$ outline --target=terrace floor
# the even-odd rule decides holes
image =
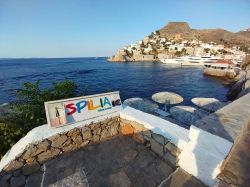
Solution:
[[[51,186],[55,187],[68,186],[79,186],[83,187],[88,186],[93,187],[97,186],[106,187],[113,186],[126,187],[131,186],[148,187],[157,186],[176,170],[149,149],[143,145],[136,142],[132,139],[133,138],[121,136],[98,144],[90,145],[80,150],[59,156],[59,157],[47,162],[43,165],[43,169],[44,170],[30,176],[27,181],[26,186]],[[192,186],[201,186],[199,182],[193,176]],[[171,181],[166,182],[161,186],[171,186]],[[178,176],[173,179],[178,182]],[[183,180],[183,172],[181,177]]]

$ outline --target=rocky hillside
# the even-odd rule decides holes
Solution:
[[[250,28],[248,29],[247,29],[243,31],[238,32],[235,34],[245,37],[250,38]]]
[[[174,38],[178,37],[184,39],[190,40],[195,39],[200,40],[204,42],[215,42],[218,44],[223,44],[230,47],[235,45],[244,47],[245,46],[250,47],[250,30],[247,30],[236,33],[230,32],[226,30],[222,29],[207,29],[201,30],[193,29],[189,27],[188,23],[184,22],[171,22],[159,30],[161,36],[163,37]]]

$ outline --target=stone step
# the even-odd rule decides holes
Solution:
[[[170,174],[168,178],[161,182],[161,184],[157,187],[207,187],[203,183],[193,176],[186,172],[182,169],[179,166],[171,175]]]

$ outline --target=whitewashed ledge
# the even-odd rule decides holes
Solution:
[[[140,124],[144,125],[144,127],[148,129],[157,134],[159,134],[170,140],[170,142],[174,144],[181,150],[183,150],[186,144],[188,143],[189,139],[189,130],[175,124],[171,122],[158,117],[132,108],[131,107],[127,107],[121,111],[120,114],[120,118],[125,119],[130,121],[134,121]]]
[[[119,116],[119,112],[116,112],[98,117],[84,121],[72,124],[73,125],[68,125],[58,128],[48,128],[47,124],[37,127],[28,132],[26,136],[25,136],[21,139],[14,145],[11,148],[4,156],[1,160],[0,165],[0,171],[11,161],[15,159],[21,154],[22,154],[25,149],[27,145],[43,140],[57,134],[63,133],[68,131],[74,128],[89,125],[87,124],[96,123],[105,120],[105,119]]]
[[[207,185],[210,186],[214,186],[216,181],[216,177],[221,171],[221,166],[224,160],[230,151],[233,144],[227,140],[216,135],[214,135],[208,132],[198,128],[192,125],[189,131],[189,139],[190,139],[188,143],[180,154],[179,157],[179,166],[187,172],[192,175],[199,179]]]

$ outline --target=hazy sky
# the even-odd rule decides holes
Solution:
[[[189,23],[192,28],[223,28],[235,32],[250,27],[250,0],[150,0],[0,0],[0,58],[7,57],[73,57],[96,56],[107,56],[111,55],[118,49],[133,42],[136,42],[153,31],[160,28],[170,21],[185,21]]]

